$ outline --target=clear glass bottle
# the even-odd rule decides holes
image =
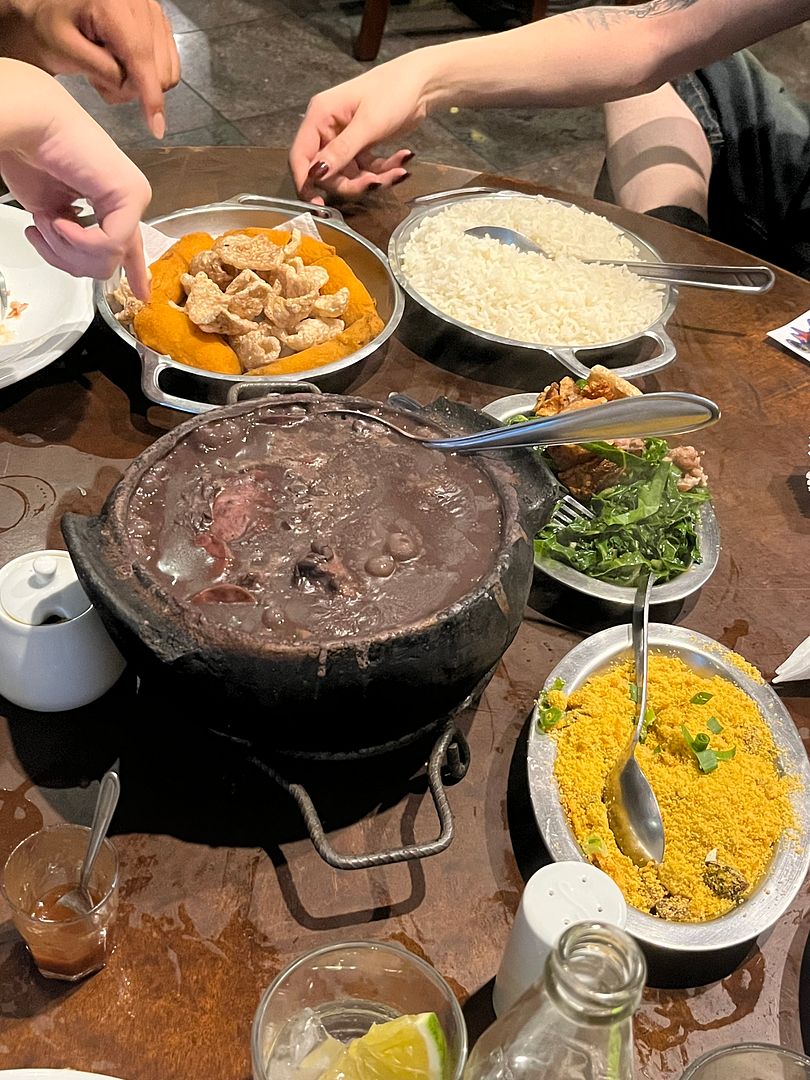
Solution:
[[[480,1037],[469,1058],[462,1080],[630,1080],[633,1074],[632,1017],[640,1002],[646,975],[646,963],[638,946],[623,930],[602,923],[578,923],[566,929],[547,959],[543,976]]]

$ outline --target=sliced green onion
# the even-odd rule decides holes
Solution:
[[[540,728],[545,732],[550,731],[559,721],[563,714],[563,710],[558,707],[551,706],[548,700],[547,691],[543,690],[540,694],[537,700],[538,714],[538,723]]]
[[[707,773],[714,771],[717,767],[719,761],[731,760],[736,755],[736,747],[723,751],[715,751],[709,745],[709,736],[704,733],[699,733],[693,738],[685,725],[681,725],[681,731],[685,741],[695,757],[702,772]]]
[[[597,834],[591,834],[585,841],[583,845],[583,850],[586,855],[599,854],[604,854],[606,850],[603,840]]]
[[[707,722],[707,726],[710,731],[714,734],[720,734],[724,730],[722,725],[719,722],[716,717],[712,716]]]
[[[706,704],[714,695],[708,692],[699,692],[690,699],[690,704],[701,705]]]
[[[564,681],[558,677],[554,681],[549,688],[542,690],[537,700],[538,712],[538,724],[543,731],[550,731],[562,718],[564,710],[558,707],[549,705],[548,692],[552,690],[558,691],[564,689]]]
[[[559,721],[563,714],[562,710],[557,707],[540,708],[539,715],[539,722],[543,731],[550,731]]]
[[[634,682],[629,685],[629,697],[634,703],[638,703],[638,687]]]

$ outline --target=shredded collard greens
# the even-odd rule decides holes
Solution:
[[[677,484],[681,474],[677,467],[663,460],[670,447],[663,439],[648,439],[641,455],[630,453],[603,442],[585,444],[586,449],[621,466],[624,473],[624,481],[595,494],[589,505],[595,516],[593,520],[581,519],[566,527],[546,526],[537,536],[534,543],[536,555],[560,561],[589,576],[621,585],[633,586],[641,573],[653,572],[657,582],[669,581],[701,559],[696,531],[700,505],[711,497],[704,486],[681,492]]]

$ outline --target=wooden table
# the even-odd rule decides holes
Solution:
[[[486,1019],[487,996],[523,885],[540,858],[536,829],[521,789],[524,762],[515,747],[543,677],[580,637],[531,610],[468,726],[473,760],[467,777],[450,791],[457,836],[447,852],[429,860],[365,872],[335,872],[320,860],[285,803],[239,791],[205,743],[173,734],[177,709],[158,717],[139,710],[130,678],[96,706],[70,715],[31,715],[7,705],[0,727],[0,859],[31,830],[63,818],[88,821],[99,775],[120,757],[124,794],[114,827],[123,873],[118,947],[107,969],[78,987],[46,982],[36,975],[9,921],[0,922],[0,1068],[40,1065],[90,1069],[131,1080],[245,1080],[249,1075],[249,1028],[261,991],[285,963],[312,946],[361,937],[396,941],[431,961],[466,1003],[473,1029]],[[686,389],[715,399],[723,409],[723,422],[701,435],[724,539],[718,571],[679,621],[739,650],[768,676],[810,629],[806,556],[810,525],[806,472],[810,367],[765,341],[765,332],[810,307],[810,284],[781,271],[770,295],[749,298],[684,289],[671,327],[680,358],[643,388]],[[45,546],[62,546],[58,520],[66,509],[94,514],[130,459],[183,418],[140,397],[137,359],[101,326],[61,362],[0,394],[4,476],[0,489],[0,559]],[[695,990],[647,990],[636,1028],[639,1076],[678,1076],[686,1063],[710,1047],[755,1039],[802,1048],[798,1008],[799,969],[810,925],[810,902],[806,888],[761,947],[727,978]],[[154,187],[154,214],[248,191],[290,194],[282,152],[240,148],[150,151],[139,157]],[[427,401],[441,393],[478,406],[515,388],[473,381],[432,365],[395,341],[381,365],[357,370],[350,388],[380,400],[393,388]],[[391,785],[380,806],[362,805],[359,821],[340,820],[331,838],[341,851],[434,837],[437,822],[419,779]],[[411,195],[480,181],[468,171],[423,165],[412,180],[349,215],[351,225],[383,247]],[[734,263],[740,253],[656,221],[609,209],[610,216],[632,228],[672,260]],[[780,690],[804,737],[810,727],[809,683]]]

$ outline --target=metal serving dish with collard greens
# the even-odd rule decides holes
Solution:
[[[569,527],[548,524],[535,540],[535,569],[569,588],[606,602],[628,606],[634,599],[634,579],[640,570],[658,574],[650,599],[654,605],[677,601],[697,591],[715,571],[720,551],[719,531],[698,452],[692,446],[670,447],[662,440],[625,440],[617,444],[590,444],[586,447],[555,448],[552,469],[556,471],[561,493],[571,494],[595,513],[595,520],[578,522]],[[640,392],[609,370],[596,366],[586,380],[565,379],[546,388],[542,394],[519,394],[496,400],[483,411],[504,424],[522,417],[550,414]]]

